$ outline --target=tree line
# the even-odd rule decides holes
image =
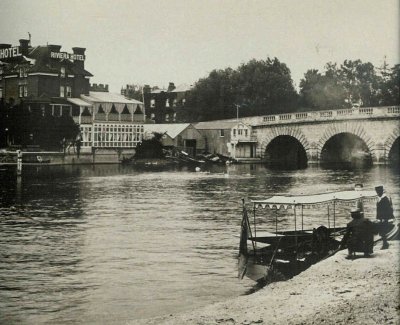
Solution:
[[[364,63],[360,60],[346,60],[341,64],[329,62],[325,65],[324,70],[310,69],[305,73],[299,84],[299,91],[297,92],[294,86],[290,70],[285,63],[281,62],[276,58],[264,60],[251,60],[235,69],[230,68],[211,71],[208,76],[197,81],[187,98],[187,105],[179,113],[180,119],[189,122],[232,118],[236,117],[238,108],[241,117],[259,115],[278,114],[288,112],[336,109],[356,107],[399,105],[400,64],[396,64],[391,68],[385,62],[382,67],[375,68],[371,62]]]

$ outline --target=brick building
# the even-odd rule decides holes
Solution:
[[[134,148],[142,138],[145,115],[143,103],[135,100],[129,100],[118,94],[108,93],[108,85],[98,84],[90,85],[90,79],[93,75],[85,69],[85,48],[77,47],[72,48],[72,53],[63,52],[60,45],[32,46],[30,40],[21,39],[19,46],[12,46],[8,44],[0,44],[0,98],[9,107],[19,105],[31,112],[35,112],[43,116],[47,114],[55,116],[69,115],[80,126],[83,148]]]
[[[148,84],[143,87],[143,92],[140,97],[143,99],[146,109],[146,118],[155,122],[153,123],[176,123],[187,122],[183,116],[182,111],[186,106],[186,100],[187,96],[191,90],[192,86],[185,84],[180,85],[176,87],[171,81],[167,89],[160,89],[156,87],[151,88]],[[126,85],[126,87],[121,89],[121,94],[130,97],[136,94],[137,96],[138,89],[133,85]]]
[[[28,107],[32,110],[38,110],[56,115],[61,115],[64,110],[68,110],[71,108],[66,98],[73,97],[78,97],[82,94],[89,94],[89,79],[93,75],[84,68],[85,54],[85,48],[77,47],[72,48],[73,53],[61,52],[61,45],[31,46],[30,40],[21,39],[19,46],[12,46],[9,44],[0,44],[0,96],[7,103],[11,105],[23,103],[24,107]]]

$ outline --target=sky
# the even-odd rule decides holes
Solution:
[[[194,84],[198,79],[206,77],[213,69],[236,68],[252,59],[262,60],[275,57],[288,66],[296,88],[307,69],[323,69],[327,62],[343,63],[344,59],[359,60],[373,63],[376,67],[381,66],[385,59],[390,66],[400,62],[399,30],[400,10],[399,0],[180,0],[0,0],[0,43],[19,45],[19,39],[27,39],[30,32],[32,46],[51,44],[63,45],[61,50],[72,54],[72,47],[86,47],[85,68],[94,75],[90,82],[109,84],[110,91],[119,93],[122,86],[129,84],[148,84],[152,86],[167,87],[169,82],[180,84]]]

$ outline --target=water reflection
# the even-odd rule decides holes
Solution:
[[[189,167],[168,169],[160,166],[143,166],[98,165],[25,168],[19,186],[14,170],[0,170],[0,233],[0,323],[122,323],[129,320],[176,312],[243,294],[254,288],[252,281],[237,282],[236,261],[241,215],[241,200],[274,195],[280,193],[299,194],[323,192],[352,188],[355,183],[362,182],[365,188],[371,188],[377,183],[383,183],[392,197],[397,215],[399,204],[398,187],[400,183],[398,170],[382,166],[359,169],[341,169],[318,167],[296,170],[278,170],[259,165],[209,166],[200,173]],[[374,210],[372,206],[368,213],[372,218]],[[290,221],[288,215],[282,222]],[[273,226],[266,221],[265,226]]]

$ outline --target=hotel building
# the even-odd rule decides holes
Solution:
[[[61,51],[61,45],[32,46],[30,40],[21,39],[18,46],[13,46],[9,44],[0,44],[0,99],[9,107],[20,105],[29,110],[43,115],[48,114],[55,116],[69,115],[80,125],[82,141],[82,150],[93,148],[114,149],[124,149],[135,148],[137,144],[143,138],[143,124],[145,120],[145,112],[143,103],[135,100],[129,100],[118,94],[113,94],[106,91],[90,91],[90,79],[93,75],[85,69],[85,48],[77,47],[72,48],[72,53]]]

